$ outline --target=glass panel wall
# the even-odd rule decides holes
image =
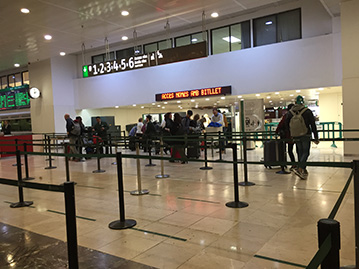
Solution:
[[[22,82],[22,78],[21,73],[17,73],[13,76],[15,76],[14,80],[15,78],[15,86],[19,86],[23,85]]]
[[[22,76],[23,84],[29,84],[27,85],[31,84],[29,82],[29,73],[30,72],[26,71],[22,73]]]
[[[1,89],[3,89],[7,88],[8,84],[7,80],[7,76],[3,76],[2,78],[1,76]]]
[[[11,87],[15,87],[15,75],[8,75],[8,86]]]

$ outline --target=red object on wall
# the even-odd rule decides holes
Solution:
[[[19,139],[18,144],[22,144],[27,143],[27,152],[33,152],[32,139],[32,135],[20,135],[18,136],[1,136],[0,139],[0,151],[3,152],[14,152],[16,151],[15,143],[15,139]],[[15,156],[15,153],[13,154],[1,154],[1,157]],[[24,151],[24,147],[21,145],[19,145],[18,148],[20,151]],[[27,141],[22,141],[22,140],[26,140]]]

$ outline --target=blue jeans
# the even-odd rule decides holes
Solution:
[[[294,140],[296,144],[296,148],[298,156],[298,160],[299,164],[298,167],[304,169],[306,168],[306,163],[308,158],[310,154],[311,138],[310,136],[301,136],[303,137],[298,137],[294,139]]]

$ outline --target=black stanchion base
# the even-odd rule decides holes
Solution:
[[[242,182],[238,183],[238,185],[243,186],[252,186],[257,185],[255,183],[251,182]]]
[[[138,223],[135,220],[131,219],[126,219],[128,220],[120,221],[122,220],[117,220],[110,223],[109,226],[110,229],[125,229],[133,227]]]
[[[105,170],[95,170],[91,172],[95,173],[103,173],[107,171]]]
[[[165,174],[162,175],[161,173],[160,175],[156,175],[155,178],[169,178],[170,176],[171,175]]]
[[[9,206],[12,208],[26,207],[31,205],[34,203],[31,201],[26,201],[22,202],[13,203]]]
[[[280,170],[282,171],[277,171],[276,174],[290,174],[292,173],[284,170]]]
[[[16,165],[17,167],[17,163],[11,165],[15,167]],[[22,163],[21,166],[23,165]]]
[[[209,166],[205,167],[207,166],[199,168],[201,170],[211,170],[214,168],[212,167],[207,167]]]
[[[145,189],[146,190],[135,190],[130,192],[131,195],[136,195],[136,196],[149,194],[149,191]]]
[[[33,177],[25,177],[27,178],[22,178],[22,180],[32,180],[36,178]]]
[[[58,167],[52,166],[48,166],[50,167],[46,167],[43,169],[56,169]]]
[[[156,164],[146,164],[145,166],[147,167],[156,166]]]
[[[230,202],[226,203],[226,206],[232,208],[244,208],[249,206],[249,204],[245,202],[243,202],[237,201],[239,202],[234,201],[232,202]]]

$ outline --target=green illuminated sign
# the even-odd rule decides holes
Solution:
[[[83,71],[82,69],[83,73],[83,77],[85,78],[89,76],[88,71],[88,67],[87,66],[83,66]]]
[[[30,107],[30,98],[28,92],[29,86],[27,85],[23,85],[25,86],[21,86],[10,88],[8,88],[0,90],[0,110],[28,108]]]

